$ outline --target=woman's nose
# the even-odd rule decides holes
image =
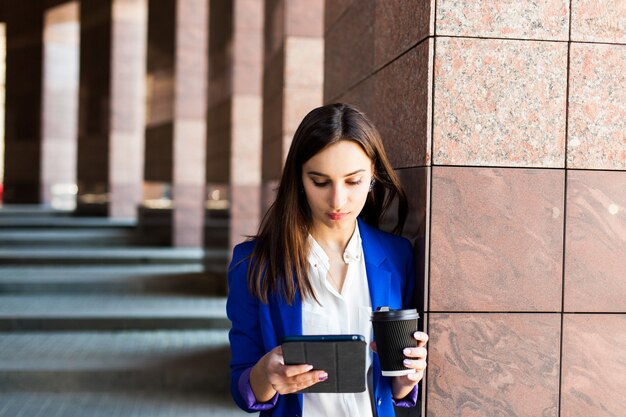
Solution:
[[[344,206],[347,196],[346,188],[340,185],[335,185],[332,189],[332,197],[331,204],[333,209],[340,209]]]

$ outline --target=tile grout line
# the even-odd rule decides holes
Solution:
[[[567,213],[568,177],[568,170],[569,108],[570,76],[571,70],[571,55],[572,9],[572,0],[569,1],[569,20],[567,52],[566,74],[565,117],[565,144],[564,155],[563,202],[562,261],[562,276],[561,299],[560,327],[559,364],[558,387],[558,396],[557,413],[561,417],[562,408],[563,357],[564,337],[564,320],[565,286],[566,263]]]
[[[429,15],[433,20],[432,25],[433,29],[432,38],[432,71],[430,85],[432,90],[431,94],[430,103],[431,107],[430,134],[431,141],[430,146],[430,159],[427,178],[429,177],[429,189],[427,199],[429,203],[428,212],[428,258],[425,257],[424,265],[428,265],[427,274],[423,279],[427,279],[427,298],[425,308],[428,313],[426,323],[426,329],[430,333],[431,323],[431,307],[430,303],[431,297],[431,273],[432,267],[431,263],[432,253],[432,213],[433,199],[432,199],[434,175],[433,174],[434,149],[435,97],[435,79],[436,57],[437,31],[436,17],[437,15],[437,0],[432,0],[431,5],[435,10],[429,10]],[[424,392],[423,390],[423,404],[421,408],[424,410],[424,414],[428,416],[428,381]],[[430,373],[430,368],[427,367],[423,378],[427,381]],[[429,23],[429,33],[430,31],[430,21]],[[430,39],[430,34],[427,39]]]

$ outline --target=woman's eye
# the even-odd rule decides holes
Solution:
[[[347,183],[350,185],[355,186],[360,185],[362,181],[361,180],[358,180],[354,181],[348,181]]]
[[[313,184],[317,187],[323,187],[327,185],[329,183],[327,182],[319,182],[313,181]]]

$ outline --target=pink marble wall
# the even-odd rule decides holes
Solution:
[[[415,305],[424,305],[427,329],[431,336],[428,374],[422,386],[425,402],[422,416],[518,416],[624,415],[623,375],[626,252],[625,184],[626,152],[626,79],[626,4],[605,0],[504,0],[396,2],[348,1],[326,1],[325,102],[340,100],[355,103],[370,115],[380,129],[392,161],[410,195],[410,226],[407,236],[415,240],[422,288]],[[390,228],[391,216],[383,226]]]

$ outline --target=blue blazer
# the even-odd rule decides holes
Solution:
[[[280,344],[281,339],[287,335],[302,335],[302,315],[300,294],[296,293],[295,300],[290,306],[281,296],[270,294],[268,304],[264,304],[250,294],[247,285],[247,274],[250,256],[254,246],[254,240],[237,245],[234,249],[233,257],[228,273],[229,291],[227,303],[227,314],[233,325],[229,334],[231,350],[231,392],[236,403],[244,410],[250,412],[256,411],[248,407],[241,394],[238,385],[241,374],[256,364],[261,357]],[[404,238],[383,232],[366,224],[358,218],[364,254],[372,308],[387,306],[396,309],[411,307],[415,280],[413,253],[410,242]],[[373,393],[378,417],[395,416],[392,402],[391,379],[381,375],[378,357],[374,354],[373,367]],[[278,395],[278,401],[272,409],[261,412],[260,416],[302,416],[302,394]]]

